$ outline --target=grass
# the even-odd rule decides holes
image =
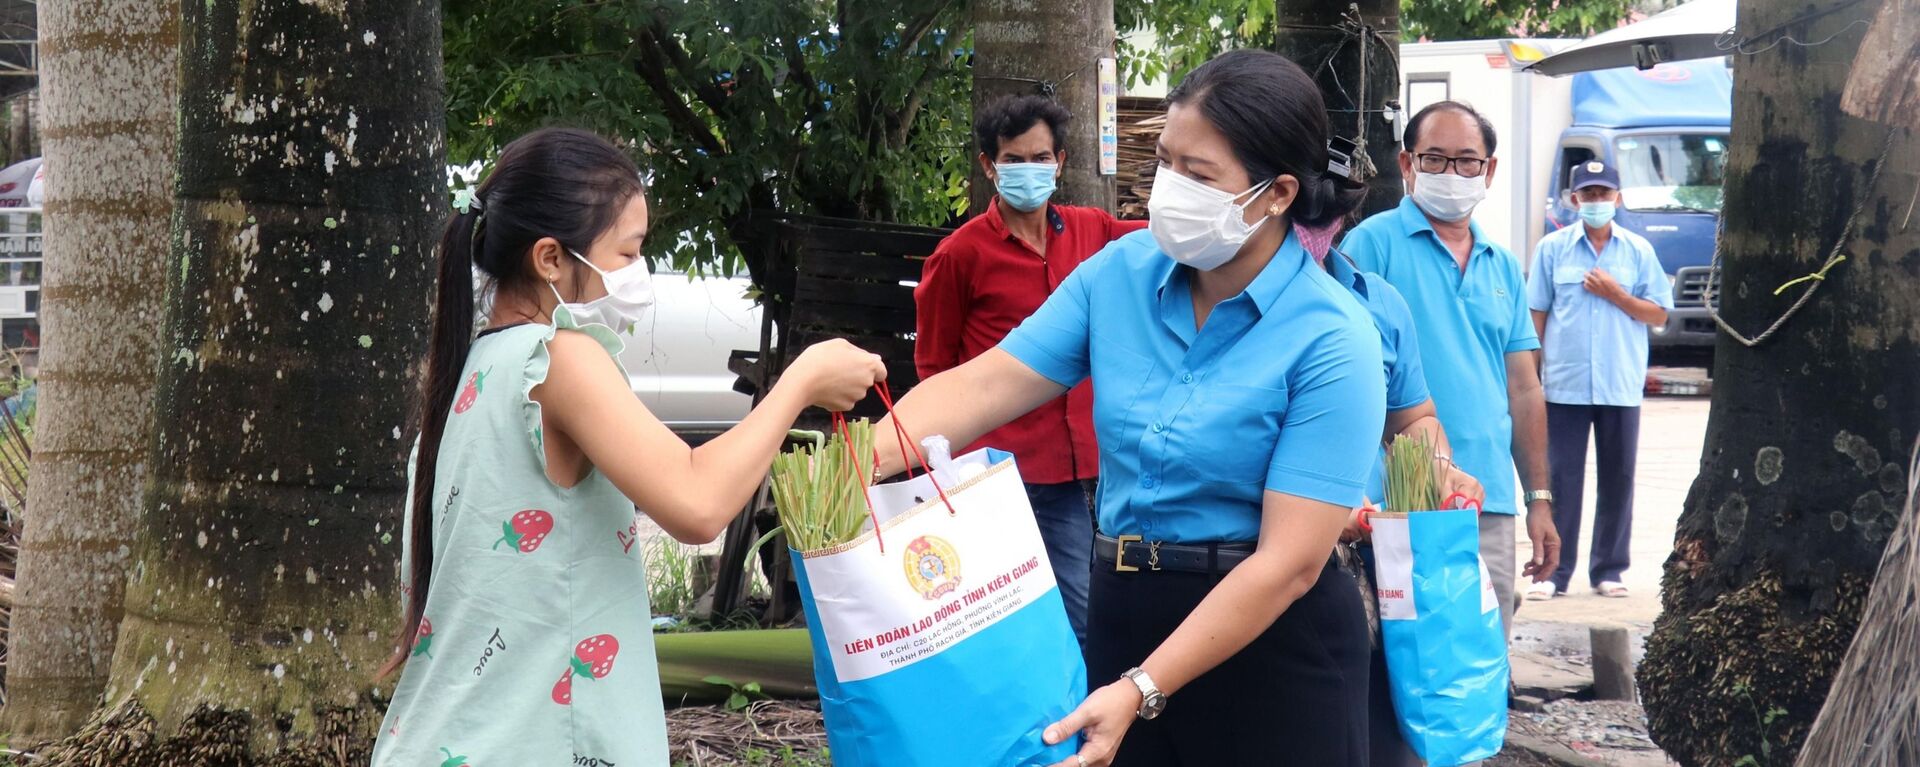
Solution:
[[[684,618],[690,614],[700,594],[695,592],[695,568],[699,562],[697,550],[665,536],[657,536],[643,545],[649,580],[649,598],[654,615],[669,615]]]
[[[680,543],[666,536],[656,536],[643,545],[648,570],[649,599],[653,616],[675,616],[680,622],[669,631],[739,630],[760,628],[757,611],[744,607],[728,615],[699,620],[694,617],[696,605],[712,582],[711,574],[701,572],[708,567],[701,548]],[[771,595],[771,589],[763,572],[756,566],[758,557],[750,557],[747,564],[746,601],[765,600]]]

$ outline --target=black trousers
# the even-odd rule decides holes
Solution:
[[[1630,563],[1630,541],[1634,484],[1640,417],[1639,407],[1566,405],[1547,403],[1549,442],[1550,488],[1555,497],[1555,523],[1563,543],[1562,558],[1552,578],[1558,590],[1566,592],[1578,563],[1584,499],[1583,494],[1589,433],[1596,449],[1597,490],[1589,571],[1590,585],[1620,580]]]
[[[1368,749],[1369,642],[1362,604],[1353,579],[1330,562],[1314,586],[1247,647],[1170,697],[1164,713],[1153,721],[1135,721],[1122,743],[1113,767],[1365,767]],[[1087,653],[1090,686],[1099,687],[1144,661],[1210,592],[1223,576],[1162,571],[1118,572],[1097,562],[1091,580]]]

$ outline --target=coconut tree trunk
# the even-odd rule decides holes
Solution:
[[[139,511],[152,432],[152,393],[155,375],[172,199],[179,3],[164,0],[60,1],[43,2],[39,9],[47,178],[41,318],[43,336],[35,451],[8,657],[5,720],[0,726],[18,742],[38,742],[72,734],[97,705],[106,682],[119,624],[132,527]],[[16,101],[24,116],[28,99]]]
[[[1397,206],[1404,190],[1397,161],[1400,137],[1394,133],[1388,105],[1399,101],[1398,45],[1399,1],[1389,0],[1277,0],[1275,50],[1305,69],[1318,83],[1329,114],[1332,135],[1354,141],[1365,151],[1366,163],[1356,162],[1354,177],[1370,187],[1359,218]]]
[[[396,529],[405,486],[403,429],[424,345],[433,243],[446,208],[439,2],[429,1],[196,0],[184,4],[178,185],[150,485],[135,541],[121,633],[107,693],[108,713],[54,752],[56,763],[157,765],[365,764],[380,711],[371,673],[390,648],[397,603],[393,574],[400,551]]]
[[[1112,56],[1115,37],[1113,0],[1055,0],[1047,3],[1030,0],[973,0],[970,10],[973,26],[972,103],[975,114],[994,100],[1009,95],[1038,93],[1056,98],[1072,116],[1065,148],[1069,157],[1053,201],[1113,210],[1114,178],[1099,173],[1099,58]],[[977,164],[971,178],[971,213],[983,212],[995,191]]]
[[[1920,763],[1920,666],[1913,659],[1920,656],[1920,506],[1913,495],[1920,487],[1912,472],[1920,460],[1920,453],[1908,461],[1906,510],[1884,553],[1855,638],[1796,764],[1805,767],[1844,764],[1853,767],[1903,767]]]
[[[1790,764],[1823,702],[1856,629],[1883,549],[1897,525],[1909,487],[1903,457],[1920,431],[1920,229],[1907,216],[1920,176],[1920,142],[1884,123],[1850,116],[1841,107],[1841,92],[1861,48],[1862,33],[1853,29],[1820,46],[1781,45],[1736,59],[1735,112],[1724,210],[1722,315],[1733,328],[1755,337],[1787,311],[1811,280],[1775,293],[1786,282],[1820,270],[1838,240],[1849,259],[1829,269],[1816,294],[1773,335],[1751,348],[1723,334],[1716,350],[1715,388],[1702,467],[1679,521],[1675,551],[1666,562],[1661,615],[1650,637],[1640,678],[1654,739],[1684,765],[1732,765],[1748,755],[1763,766]],[[1740,33],[1782,28],[1801,39],[1819,40],[1871,15],[1877,4],[1751,0],[1739,8]],[[1810,11],[1830,13],[1811,22],[1788,23]]]

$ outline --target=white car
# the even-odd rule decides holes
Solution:
[[[726,366],[733,350],[758,350],[762,320],[760,308],[748,294],[751,284],[747,278],[699,277],[661,269],[652,275],[656,298],[654,307],[625,341],[626,347],[620,359],[629,374],[631,387],[651,412],[691,443],[706,440],[737,424],[750,409],[751,397],[733,390],[736,377]]]
[[[747,278],[699,277],[666,270],[653,273],[656,304],[623,341],[625,345],[620,361],[629,374],[630,386],[654,415],[689,442],[700,443],[736,425],[750,409],[752,398],[733,389],[737,377],[727,367],[733,350],[759,350],[761,309],[749,296],[751,283]],[[485,326],[491,314],[491,301],[485,276],[475,269],[476,331]]]

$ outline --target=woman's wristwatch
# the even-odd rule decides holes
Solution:
[[[1136,715],[1143,720],[1151,720],[1163,713],[1167,697],[1161,692],[1143,669],[1136,667],[1124,672],[1123,677],[1131,681],[1140,691],[1142,700]]]

